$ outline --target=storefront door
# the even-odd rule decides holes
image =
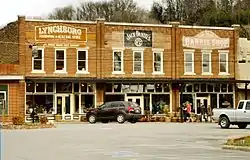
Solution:
[[[142,110],[142,114],[144,114],[144,110],[143,97],[141,96],[127,96],[125,100],[128,101],[135,102],[140,106]]]
[[[70,104],[71,104],[70,97],[70,95],[66,94],[59,94],[61,95],[56,95],[56,112],[57,114],[62,116],[62,120],[72,120],[73,116],[72,116]]]
[[[206,109],[208,106],[208,97],[197,97],[196,100],[196,104],[195,113],[200,114],[201,112],[201,108],[200,108],[202,104],[205,105]]]

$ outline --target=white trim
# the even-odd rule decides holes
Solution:
[[[212,63],[211,54],[212,50],[204,50],[200,51],[202,52],[202,75],[213,75],[212,72]],[[203,59],[205,54],[209,55],[209,71],[208,72],[204,72],[204,67],[203,66],[204,62]]]
[[[164,74],[164,68],[163,57],[164,59],[163,54],[163,50],[165,49],[161,50],[163,49],[156,49],[158,50],[154,49],[153,48],[153,65],[152,63],[153,67],[153,73],[151,74],[155,75],[159,75],[157,74],[162,75]],[[160,64],[161,62],[161,64],[160,68],[161,66],[160,71],[155,71],[154,62],[155,64],[155,59],[154,58],[155,58],[154,54],[156,53],[160,53],[161,59]]]
[[[112,51],[112,58],[113,56],[112,65],[112,74],[125,74],[124,71],[124,56],[123,58],[124,54],[124,51],[121,49],[116,49]],[[121,54],[121,71],[114,71],[114,52],[120,52]]]
[[[189,50],[184,50],[184,75],[196,75],[195,71],[194,70],[194,52],[191,52],[192,50],[187,51]],[[186,72],[186,65],[185,64],[187,63],[192,63],[192,72]],[[192,58],[192,62],[186,62],[186,54],[191,54]]]
[[[162,48],[152,48],[152,51],[155,52],[164,52],[164,49]]]
[[[217,51],[219,52],[219,75],[230,75],[229,72],[229,62],[228,64],[229,59],[228,58],[229,50],[221,50]],[[220,72],[220,65],[221,61],[220,63],[221,55],[226,55],[226,72]]]
[[[113,47],[112,50],[120,51],[124,51],[126,49],[124,48],[119,48]]]
[[[84,48],[78,48],[77,51],[77,56],[76,60],[77,58],[76,64],[77,68],[77,72],[75,73],[80,74],[89,74],[88,69],[88,49]],[[85,51],[86,56],[85,54],[86,60],[85,58],[85,63],[86,67],[85,65],[86,70],[84,71],[79,70],[78,67],[78,60],[79,62],[78,57],[79,51]]]
[[[144,52],[145,48],[137,47],[132,47],[132,49],[131,47],[132,51],[138,51],[141,52],[139,51]]]
[[[134,50],[133,53],[133,74],[145,74],[144,71],[144,52],[141,50]],[[136,71],[134,70],[135,68],[134,69],[135,65],[135,52],[137,52],[141,54],[141,62],[140,60],[141,64],[140,67],[141,65],[141,71]],[[138,60],[137,62],[139,62]]]
[[[24,78],[24,76],[19,76],[5,75],[0,75],[0,80],[23,80]]]
[[[45,22],[60,23],[73,23],[88,24],[95,24],[98,22],[94,21],[82,21],[68,20],[57,20],[43,19],[35,19],[27,18],[24,20],[32,22]]]
[[[112,25],[127,26],[134,26],[149,27],[170,27],[168,28],[172,27],[172,25],[168,25],[158,24],[150,24],[136,23],[126,23],[112,22],[104,22],[105,25]]]
[[[37,50],[41,50],[42,52],[41,58],[43,59],[41,59],[42,63],[41,66],[41,70],[35,70],[34,67],[34,60],[35,60],[33,56],[32,57],[32,73],[45,73],[44,68],[44,48],[42,47],[38,47]]]
[[[67,59],[66,55],[67,57],[66,50],[65,48],[55,48],[55,62],[54,60],[55,64],[55,72],[53,73],[63,73],[63,74],[67,73]],[[62,70],[56,70],[56,62],[57,58],[56,55],[57,51],[64,51],[64,69]]]
[[[179,28],[194,29],[207,29],[222,30],[236,30],[234,28],[228,27],[217,27],[203,26],[193,26],[183,25],[179,25]]]

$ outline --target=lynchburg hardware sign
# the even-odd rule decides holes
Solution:
[[[86,42],[87,40],[87,29],[85,28],[76,27],[65,25],[48,25],[46,26],[36,26],[35,29],[36,36],[36,40],[54,39],[58,39],[73,40],[82,41]]]
[[[124,43],[125,47],[152,47],[152,31],[133,30],[125,30],[124,33]]]

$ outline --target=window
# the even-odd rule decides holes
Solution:
[[[184,70],[185,74],[194,74],[194,51],[190,51],[192,50],[188,51],[184,51]]]
[[[243,109],[244,103],[245,102],[240,102],[238,106],[238,109]]]
[[[88,51],[86,50],[81,50],[79,49],[77,53],[77,72],[80,73],[84,73],[88,72]]]
[[[122,73],[123,71],[123,51],[116,50],[118,51],[113,51],[113,73]]]
[[[227,75],[228,71],[228,51],[219,51],[219,65],[220,63],[219,68],[219,72],[223,74],[224,73],[226,73]]]
[[[8,113],[8,85],[0,85],[0,112],[1,116],[3,113],[2,114],[3,110],[3,106],[5,108],[4,110],[4,114],[7,115]]]
[[[250,110],[250,102],[247,102],[246,105],[245,110]]]
[[[44,49],[37,49],[37,54],[34,54],[32,57],[32,71],[35,72],[43,72],[44,70]]]
[[[56,72],[66,72],[66,50],[64,49],[56,49],[55,53],[56,55],[55,54],[55,59],[56,63],[55,64],[55,68]]]
[[[133,54],[133,72],[136,73],[142,73],[143,71],[143,52],[141,51],[134,51]]]
[[[202,51],[202,73],[205,74],[203,73],[207,74],[211,74],[211,51]]]
[[[163,52],[153,52],[153,70],[154,68],[153,72],[156,73],[163,73]]]

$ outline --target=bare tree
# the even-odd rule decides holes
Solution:
[[[76,19],[75,14],[76,12],[72,5],[67,6],[62,8],[57,8],[51,13],[50,13],[48,17],[50,18],[48,19],[54,19],[69,20],[74,20]]]

